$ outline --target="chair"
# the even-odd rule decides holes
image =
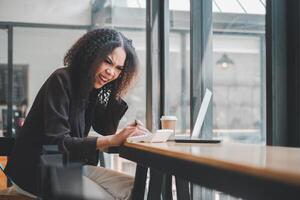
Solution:
[[[33,198],[20,194],[10,188],[8,188],[0,190],[0,200],[33,200]],[[15,140],[13,139],[15,138],[0,137],[0,156],[7,156],[9,160],[9,155],[10,155],[14,145]]]
[[[40,178],[39,176],[40,183],[39,194],[37,199],[48,200],[53,200],[57,199],[62,200],[66,199],[79,200],[88,200],[88,198],[83,198],[82,183],[82,163],[71,163],[67,162],[65,156],[60,153],[58,149],[57,145],[43,145],[43,155],[41,155]],[[35,199],[23,195],[13,191],[9,188],[2,190],[0,190],[0,200],[31,200]],[[7,156],[8,160],[15,142],[14,138],[0,137],[0,156]],[[110,148],[106,153],[118,153],[119,149],[117,148]],[[102,158],[102,163],[104,160]]]
[[[57,146],[55,145],[44,145],[43,148],[43,154],[45,154],[41,156],[41,160],[45,160],[43,161],[41,166],[40,181],[43,187],[40,188],[40,193],[39,197],[35,198],[32,198],[21,194],[14,190],[10,187],[2,190],[0,190],[0,200],[26,200],[43,199],[47,200],[48,199],[60,199],[58,198],[48,198],[51,197],[55,197],[51,194],[51,190],[50,188],[46,188],[46,184],[47,180],[52,180],[52,179],[49,172],[53,171],[54,167],[58,166],[57,164],[53,164],[54,162],[53,158],[55,158],[56,159],[56,163],[63,163],[63,157],[60,153]],[[0,156],[7,156],[7,160],[9,157],[13,148],[15,142],[14,138],[2,137],[0,137]],[[66,170],[70,168],[64,166],[64,164],[59,165]],[[47,157],[48,155],[48,163],[46,162],[44,157]],[[52,160],[50,159],[49,161],[49,158],[52,158]],[[71,198],[74,199],[76,198]]]
[[[70,199],[75,200],[90,200],[95,199],[90,195],[85,195],[91,192],[85,188],[83,183],[82,168],[83,165],[80,163],[68,162],[64,162],[65,160],[61,154],[45,154],[41,156],[41,181],[40,185],[41,197],[44,200],[53,200],[51,199],[68,200]],[[108,149],[107,153],[118,153],[119,149],[116,147]]]

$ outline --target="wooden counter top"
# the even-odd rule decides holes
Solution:
[[[300,148],[275,147],[259,145],[239,144],[230,143],[210,144],[180,143],[169,142],[167,143],[125,143],[123,147],[128,147],[161,155],[203,164],[214,167],[244,173],[255,176],[257,176],[291,184],[300,186]]]

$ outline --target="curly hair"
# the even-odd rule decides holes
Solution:
[[[95,81],[95,73],[97,68],[110,53],[117,47],[123,47],[126,54],[126,57],[123,70],[117,79],[109,83],[112,89],[112,93],[111,97],[118,98],[122,96],[126,93],[133,81],[135,76],[137,75],[138,61],[136,53],[131,41],[118,31],[111,29],[97,29],[86,33],[70,48],[64,58],[64,65],[70,68],[71,72],[71,79],[73,83],[73,96],[77,101],[77,105],[84,105],[88,98],[89,93],[93,89],[93,85]]]

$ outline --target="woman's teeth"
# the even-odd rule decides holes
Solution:
[[[110,79],[104,78],[104,77],[100,75],[100,79],[104,81],[105,82],[106,82]]]

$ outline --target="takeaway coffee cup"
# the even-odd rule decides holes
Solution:
[[[170,129],[174,132],[173,133],[170,138],[171,139],[173,139],[174,141],[175,137],[176,123],[177,119],[176,116],[171,116],[163,115],[160,120],[161,120],[161,125],[162,129]]]

